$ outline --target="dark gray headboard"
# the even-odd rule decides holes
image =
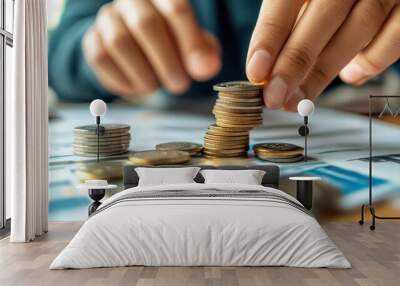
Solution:
[[[256,166],[251,166],[247,167],[243,166],[196,166],[202,169],[209,169],[232,170],[242,170],[251,169],[262,170],[267,171],[263,178],[262,185],[265,186],[275,188],[279,188],[279,167],[275,165],[258,165]],[[139,178],[135,170],[135,168],[140,166],[129,165],[124,167],[123,181],[124,185],[124,189],[135,187],[138,185]],[[175,165],[171,166],[155,166],[151,168],[172,168],[189,167],[187,166],[180,166]],[[200,173],[196,176],[195,181],[199,183],[203,183],[204,179]]]

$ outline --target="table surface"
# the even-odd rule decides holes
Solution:
[[[346,212],[356,209],[368,199],[368,117],[317,108],[315,113],[310,118],[310,132],[308,149],[310,160],[306,162],[279,164],[282,178],[281,186],[283,190],[288,191],[295,188],[286,182],[289,176],[301,176],[322,177],[321,181],[316,183],[316,188],[320,187],[331,192],[338,210]],[[87,104],[63,105],[56,112],[56,119],[49,122],[49,216],[51,220],[84,220],[87,216],[87,206],[91,203],[86,192],[74,188],[82,181],[81,170],[89,164],[95,164],[96,158],[77,157],[72,155],[73,128],[80,125],[93,124],[93,118],[89,113]],[[107,115],[101,119],[103,123],[125,123],[131,126],[132,138],[130,146],[131,151],[154,149],[155,144],[172,141],[186,141],[202,143],[205,131],[215,120],[210,110],[202,109],[203,113],[188,112],[183,109],[175,111],[115,104],[109,104]],[[374,154],[376,163],[374,169],[374,199],[380,201],[389,198],[393,208],[400,205],[399,201],[392,198],[399,194],[400,178],[400,152],[398,144],[400,140],[400,129],[394,125],[374,121]],[[303,146],[304,138],[299,136],[297,131],[303,119],[296,113],[266,110],[264,114],[264,123],[262,127],[252,130],[250,138],[250,147],[257,143],[268,142],[285,142]],[[256,158],[250,153],[248,158],[238,159],[224,159],[210,160],[203,158],[194,158],[190,164],[213,165],[260,165],[269,163]],[[126,155],[102,159],[103,164],[109,167],[113,164],[119,168],[129,163]],[[109,195],[122,189],[121,180],[109,181],[121,187],[115,191],[111,191]],[[333,199],[326,196],[320,200]]]
[[[319,177],[303,176],[297,176],[295,177],[289,177],[290,180],[299,181],[318,181],[322,179]]]

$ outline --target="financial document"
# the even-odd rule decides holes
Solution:
[[[357,208],[368,199],[368,155],[368,117],[317,108],[315,112],[309,119],[310,135],[308,141],[308,153],[311,159],[307,162],[280,164],[282,179],[295,175],[303,175],[318,176],[322,178],[322,182],[337,193],[335,207],[343,211]],[[57,118],[49,123],[49,151],[50,187],[49,218],[55,220],[84,220],[87,216],[87,206],[91,203],[86,192],[76,190],[74,186],[78,184],[80,180],[78,173],[80,166],[94,162],[95,158],[76,157],[72,155],[73,127],[94,123],[94,118],[90,115],[87,104],[63,106],[57,112]],[[153,150],[157,144],[172,141],[185,141],[201,143],[208,126],[216,120],[210,111],[200,114],[179,110],[175,111],[110,104],[106,116],[102,119],[102,123],[122,123],[130,125],[132,138],[129,151]],[[373,152],[374,160],[373,169],[374,197],[377,201],[399,197],[400,191],[400,127],[373,120]],[[252,130],[250,134],[250,145],[266,142],[284,142],[304,146],[304,137],[298,136],[298,130],[304,119],[297,114],[279,111],[264,110],[263,116],[264,122],[263,126]],[[240,165],[269,164],[269,162],[256,159],[250,154],[249,158],[239,159],[224,159],[212,160],[201,158],[194,158],[191,164],[212,164],[216,165],[231,164]],[[110,158],[106,158],[107,162],[117,161],[128,164],[127,154]]]

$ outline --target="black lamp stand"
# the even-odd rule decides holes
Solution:
[[[304,162],[307,162],[308,158],[307,151],[307,138],[309,133],[308,122],[308,116],[304,116],[304,122],[303,126],[300,127],[298,131],[299,135],[304,137],[305,142],[304,145]]]

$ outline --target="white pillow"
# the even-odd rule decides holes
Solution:
[[[139,177],[138,186],[161,185],[170,184],[176,184],[195,183],[194,179],[198,173],[200,169],[199,167],[194,167],[172,168],[156,168],[137,167],[135,170]]]
[[[257,185],[261,185],[264,176],[266,172],[261,170],[217,170],[211,169],[209,170],[203,170],[199,173],[201,173],[205,180],[205,184],[217,183],[238,184]]]

